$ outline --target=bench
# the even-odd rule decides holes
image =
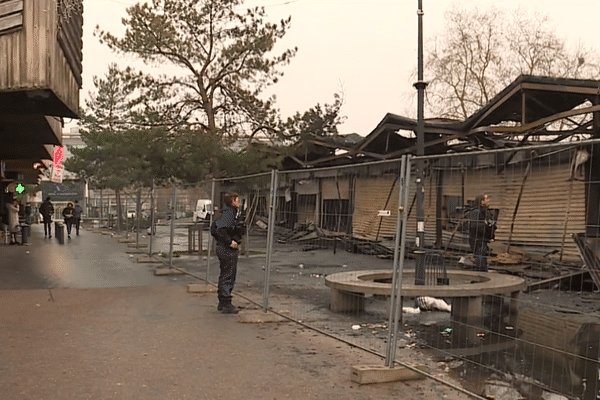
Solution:
[[[409,297],[428,296],[438,298],[450,298],[452,305],[452,320],[469,324],[480,327],[481,322],[484,296],[510,293],[511,297],[509,318],[512,325],[516,324],[518,295],[526,286],[524,279],[515,276],[491,272],[457,271],[447,271],[449,285],[414,285],[414,271],[404,272],[401,293],[402,298]],[[387,297],[388,301],[388,312],[390,307],[392,270],[366,270],[364,271],[352,271],[332,274],[325,277],[325,285],[331,289],[331,298],[330,309],[334,312],[364,312],[364,305],[365,295],[375,295]]]

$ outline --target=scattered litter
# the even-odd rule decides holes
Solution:
[[[455,369],[459,367],[463,366],[464,362],[460,360],[455,360],[448,363],[448,367],[452,369]]]
[[[564,396],[557,394],[544,391],[541,397],[542,400],[568,400],[568,398]]]
[[[518,391],[510,386],[510,384],[502,381],[493,381],[486,384],[484,394],[485,397],[497,400],[520,400],[524,398]]]
[[[385,323],[376,323],[374,324],[367,324],[367,327],[370,329],[387,329],[387,324]]]
[[[298,265],[298,268],[303,269],[304,269],[304,263],[303,265],[302,263]]]
[[[445,328],[441,333],[442,336],[446,336],[446,337],[451,335],[452,333],[452,328]]]
[[[473,261],[469,258],[462,256],[457,263],[462,265],[465,267],[472,267],[475,265]]]
[[[419,296],[415,298],[416,307],[417,306],[423,311],[433,311],[437,310],[442,311],[451,312],[451,306],[442,299],[437,299],[433,297],[425,296]]]
[[[310,273],[310,277],[317,278],[324,276],[322,274],[312,273],[311,275]]]
[[[403,307],[402,310],[404,314],[417,314],[421,312],[421,310],[417,307]]]
[[[352,329],[355,330],[360,330],[361,328],[361,326],[359,325],[352,325]]]
[[[40,304],[36,304],[36,307],[41,307],[41,305]]]
[[[347,264],[343,264],[342,266],[343,268],[347,268],[349,266]]]

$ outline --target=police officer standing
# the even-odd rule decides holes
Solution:
[[[475,198],[474,209],[469,212],[469,243],[471,251],[474,254],[475,264],[472,270],[480,272],[488,272],[487,256],[489,255],[489,250],[488,243],[494,239],[496,226],[489,209],[490,198],[486,195],[480,195]]]
[[[220,274],[218,284],[218,300],[219,298],[218,310],[227,314],[234,314],[238,313],[238,308],[232,305],[232,293],[236,278],[239,249],[243,234],[245,230],[243,222],[239,220],[238,214],[240,206],[240,202],[239,195],[234,192],[227,192],[224,197],[225,208],[222,213],[220,218],[215,221],[214,236],[217,242],[216,253],[220,262]]]

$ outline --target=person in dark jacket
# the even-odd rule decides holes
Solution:
[[[490,254],[488,244],[494,237],[495,231],[495,224],[488,209],[490,198],[486,195],[480,195],[475,198],[474,209],[469,212],[469,242],[470,248],[474,256],[475,262],[472,270],[480,272],[488,272],[487,256]]]
[[[75,211],[73,203],[69,202],[66,208],[62,212],[65,224],[66,224],[68,236],[69,240],[71,238],[70,233],[71,235],[72,226],[75,222]]]
[[[74,209],[74,218],[75,218],[74,222],[76,230],[76,235],[79,235],[80,226],[81,222],[81,218],[83,213],[83,208],[78,204],[78,200],[75,200]]]
[[[240,204],[239,194],[232,192],[227,192],[224,197],[225,207],[220,218],[216,221],[216,232],[215,239],[217,243],[216,249],[216,253],[220,262],[220,273],[217,292],[219,301],[218,308],[222,313],[233,314],[238,312],[238,308],[232,305],[232,293],[236,278],[239,247],[244,231],[243,223],[239,220],[238,215]]]
[[[40,205],[39,211],[43,218],[45,238],[46,237],[52,238],[51,231],[52,216],[54,213],[54,208],[51,202],[50,203],[51,198],[47,197],[44,202]]]

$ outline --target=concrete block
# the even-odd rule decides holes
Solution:
[[[214,286],[204,283],[194,283],[192,284],[188,284],[188,292],[191,293],[216,293],[218,289]]]
[[[364,311],[364,294],[360,293],[352,293],[339,290],[331,288],[331,299],[330,308],[332,312],[346,312],[359,313]]]
[[[238,315],[238,321],[242,323],[262,323],[285,322],[289,320],[277,314],[270,312],[266,312],[266,313],[262,310],[242,310]]]
[[[424,379],[425,376],[408,368],[400,366],[396,366],[392,368],[386,366],[376,365],[367,365],[365,366],[353,366],[351,370],[351,380],[356,383],[361,384],[384,383],[389,382],[413,380]],[[423,372],[427,372],[426,366],[419,364],[413,366]]]
[[[185,271],[178,269],[166,267],[162,268],[158,268],[154,271],[156,276],[177,275],[181,275],[185,274]]]
[[[127,245],[127,247],[132,248],[146,248],[147,246],[147,244],[135,244],[135,241],[133,241],[133,242]]]
[[[138,257],[137,260],[138,263],[161,263],[161,261],[155,257],[152,257],[147,256],[143,257]]]

